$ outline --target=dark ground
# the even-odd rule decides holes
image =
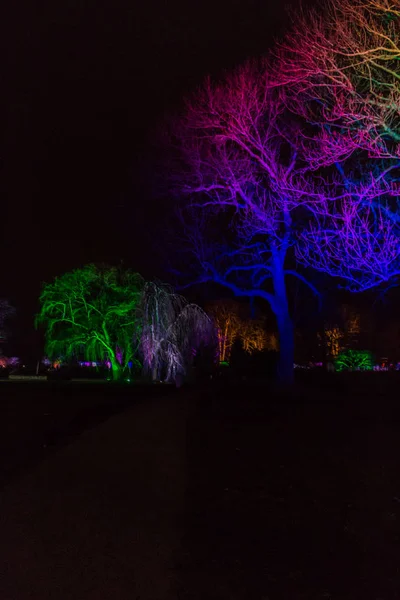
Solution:
[[[0,434],[2,447],[3,487],[0,506],[0,564],[5,565],[0,582],[0,599],[13,600],[29,598],[128,599],[235,599],[264,600],[331,599],[394,600],[400,597],[400,380],[396,374],[354,374],[349,378],[333,377],[320,385],[301,383],[292,394],[275,394],[260,386],[243,385],[218,389],[141,391],[129,388],[99,394],[99,387],[46,389],[10,386],[8,395],[0,388],[2,411]],[[121,413],[99,425],[115,404]],[[53,445],[38,449],[50,430]],[[50,429],[43,414],[52,410]],[[101,395],[101,409],[94,408]],[[75,439],[79,432],[97,423]],[[6,448],[14,449],[10,459]]]
[[[18,475],[22,473],[63,445],[70,442],[86,429],[94,426],[112,416],[152,397],[164,397],[174,391],[171,387],[125,386],[117,387],[102,381],[57,383],[22,381],[15,382],[1,380],[0,385],[0,488]]]

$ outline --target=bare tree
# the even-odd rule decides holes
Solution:
[[[289,124],[283,89],[272,89],[267,63],[247,63],[220,83],[212,84],[209,80],[187,103],[185,114],[175,129],[175,134],[180,144],[184,166],[179,175],[176,188],[191,198],[190,207],[192,218],[184,217],[186,231],[198,268],[198,280],[212,280],[227,287],[237,296],[260,297],[268,302],[276,318],[279,333],[280,351],[279,373],[282,380],[291,381],[293,369],[294,337],[286,283],[286,277],[297,277],[316,291],[299,271],[288,266],[288,259],[293,250],[299,226],[308,222],[310,188],[305,181],[306,165],[300,140],[300,131],[294,122]],[[219,221],[215,240],[211,239],[212,222]],[[225,240],[220,234],[225,219]]]
[[[232,347],[236,339],[239,335],[242,326],[242,322],[239,315],[239,305],[234,301],[217,301],[206,307],[206,311],[212,318],[216,327],[218,342],[218,352],[220,362],[228,362],[229,360]]]
[[[272,70],[267,60],[246,64],[219,83],[206,82],[187,102],[184,114],[175,127],[174,134],[180,148],[182,161],[174,187],[190,199],[183,220],[194,264],[198,265],[198,281],[212,280],[229,288],[236,295],[262,298],[268,302],[277,320],[280,348],[280,377],[289,382],[292,376],[293,354],[293,331],[286,281],[290,275],[313,287],[295,265],[300,263],[339,278],[344,286],[352,291],[363,291],[386,281],[400,273],[400,246],[398,186],[400,182],[399,157],[394,125],[397,121],[397,85],[382,77],[375,92],[374,61],[379,60],[379,74],[385,73],[385,56],[380,56],[378,43],[387,24],[374,26],[383,19],[380,3],[389,6],[386,0],[368,0],[366,10],[358,1],[335,0],[327,14],[304,19],[280,51],[277,69]],[[385,41],[385,51],[391,48],[391,38],[397,35],[398,19],[395,26],[389,23],[390,39]],[[391,67],[388,77],[395,78],[395,69]],[[355,10],[359,18],[348,21]],[[374,58],[369,60],[371,46]]]

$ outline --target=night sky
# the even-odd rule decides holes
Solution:
[[[296,7],[296,2],[286,3],[269,0],[207,0],[200,3],[178,1],[137,3],[118,0],[100,1],[53,1],[45,3],[12,2],[3,13],[1,35],[2,55],[0,179],[2,206],[2,275],[0,296],[8,297],[16,305],[24,326],[31,324],[41,283],[68,270],[89,262],[123,263],[149,277],[160,274],[161,269],[152,246],[152,236],[174,204],[171,200],[156,200],[150,191],[152,174],[150,143],[164,116],[178,107],[182,97],[210,73],[216,75],[249,57],[264,54],[289,22],[287,7]]]

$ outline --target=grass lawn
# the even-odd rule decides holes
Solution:
[[[100,415],[107,416],[106,406],[116,402],[123,413],[91,429],[65,447],[54,446],[57,451],[14,474],[4,486],[1,509],[3,531],[0,541],[0,559],[7,555],[7,569],[0,588],[1,598],[88,598],[155,599],[344,600],[394,600],[400,597],[400,428],[399,377],[395,374],[356,374],[300,383],[291,393],[274,393],[270,388],[248,384],[170,391],[159,398],[154,391],[135,400],[125,391],[99,397],[70,386],[60,387],[57,398],[43,395],[22,400],[22,391],[16,392],[15,412],[2,414],[2,433],[7,432],[7,420],[21,439],[38,440],[46,428],[33,406],[48,410],[49,403],[57,401],[59,407],[52,418],[60,431],[77,418],[82,431]],[[79,398],[91,417],[83,422],[78,409]],[[8,433],[2,451],[14,437]],[[19,411],[30,405],[25,419]]]

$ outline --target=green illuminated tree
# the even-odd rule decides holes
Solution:
[[[339,354],[335,361],[335,367],[337,371],[359,371],[372,370],[373,366],[373,360],[371,352],[358,350],[349,349],[341,352]]]
[[[144,281],[139,274],[115,268],[88,265],[80,269],[69,272],[55,279],[53,283],[45,284],[40,297],[40,311],[36,319],[36,324],[43,324],[46,328],[46,351],[50,357],[64,356],[69,357],[83,356],[86,360],[107,361],[111,363],[113,379],[118,379],[130,361],[135,361],[136,350],[133,340],[139,340],[138,331],[140,327],[137,310]]]

